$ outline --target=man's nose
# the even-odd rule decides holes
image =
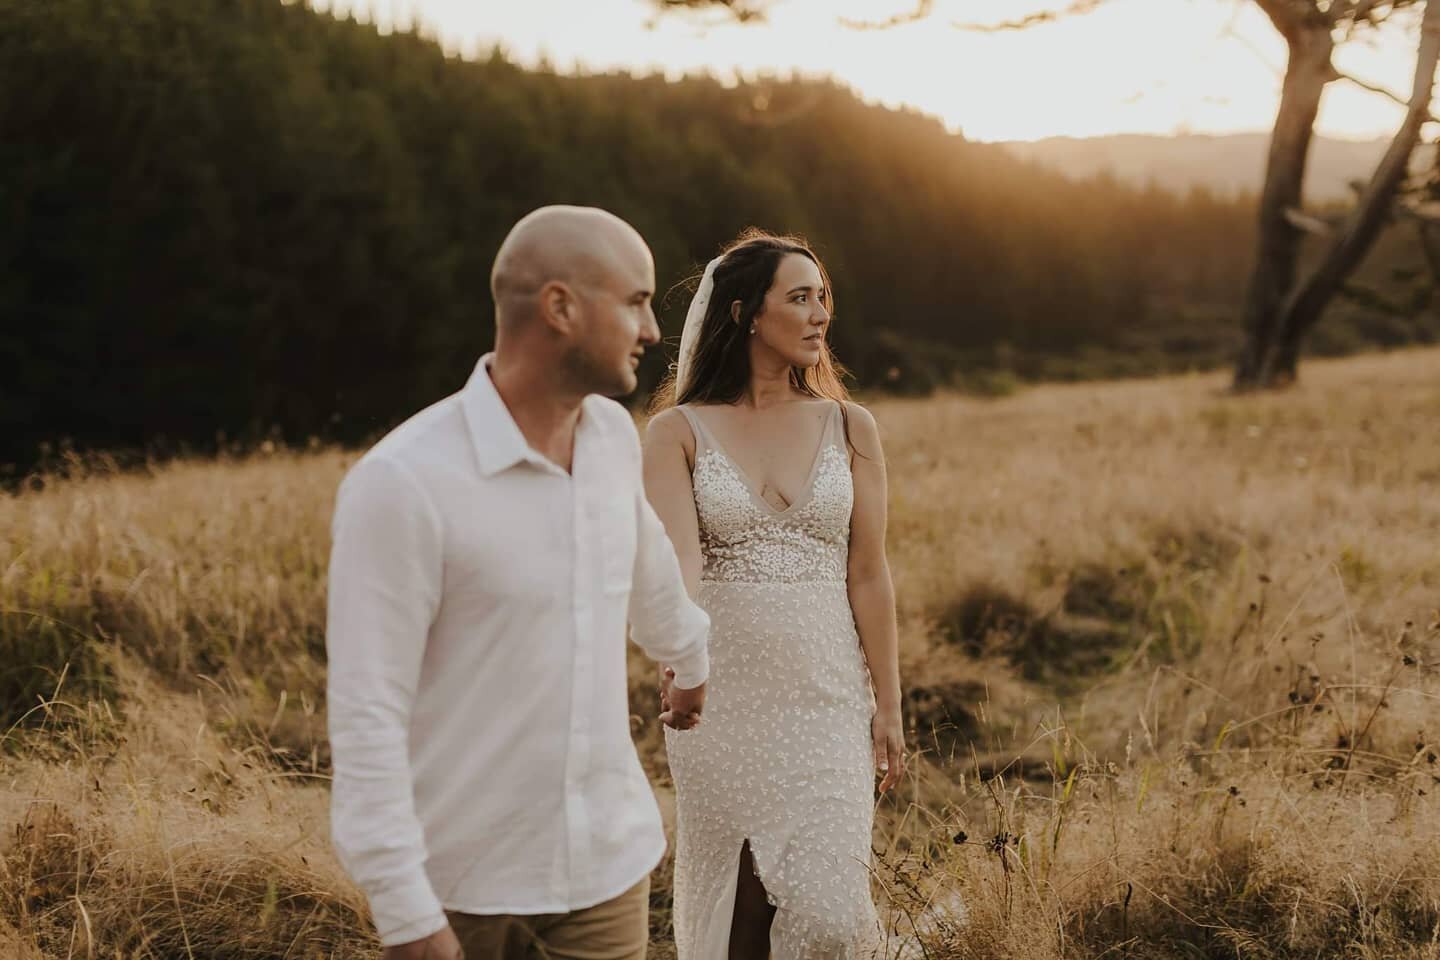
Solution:
[[[653,309],[647,309],[645,321],[642,325],[639,338],[641,343],[646,344],[658,343],[661,337],[657,321]]]

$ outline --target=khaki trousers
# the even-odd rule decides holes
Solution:
[[[481,915],[447,912],[448,919],[463,948],[465,960],[644,960],[648,944],[648,900],[650,881],[648,877],[612,900],[584,909],[562,914],[524,915]]]

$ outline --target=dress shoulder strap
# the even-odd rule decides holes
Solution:
[[[695,456],[697,460],[704,451],[713,449],[715,445],[709,431],[698,414],[687,405],[677,405],[676,409],[684,416],[690,426],[696,445]]]
[[[846,421],[845,407],[843,401],[834,401],[832,408],[826,422],[824,438],[824,443],[839,446],[843,452],[848,452],[845,427]]]

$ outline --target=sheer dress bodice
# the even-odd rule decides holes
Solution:
[[[697,442],[693,482],[704,564],[702,578],[707,581],[764,583],[771,582],[845,581],[853,490],[842,430],[835,429],[839,407],[827,419],[804,493],[790,507],[779,511],[764,500],[698,417],[690,415]]]

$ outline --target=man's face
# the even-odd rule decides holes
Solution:
[[[567,360],[567,366],[584,392],[616,397],[631,394],[638,385],[636,371],[646,347],[659,342],[660,335],[652,304],[655,287],[654,264],[649,250],[637,237],[633,244],[623,245],[591,282],[578,291],[583,317]]]

